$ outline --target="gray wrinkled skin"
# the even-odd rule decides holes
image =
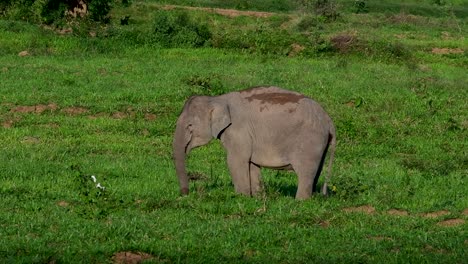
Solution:
[[[298,187],[295,199],[306,199],[310,197],[315,187],[323,165],[328,148],[330,148],[330,155],[327,179],[322,189],[322,194],[327,195],[327,183],[330,177],[336,142],[335,128],[330,117],[317,102],[301,94],[276,87],[256,87],[245,90],[212,97],[206,96],[192,96],[186,103],[177,121],[173,144],[174,160],[182,194],[188,194],[189,190],[188,179],[185,167],[185,159],[191,149],[207,144],[214,138],[220,139],[227,153],[227,161],[234,185],[237,192],[246,195],[257,195],[262,189],[260,167],[294,170],[298,177]]]

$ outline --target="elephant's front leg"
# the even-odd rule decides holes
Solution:
[[[232,153],[228,153],[227,161],[233,182],[236,192],[249,196],[251,195],[251,186],[249,168],[250,162],[249,164],[249,159]]]
[[[227,154],[227,162],[236,192],[250,196],[252,193],[251,189],[250,170],[251,145],[245,132],[238,129],[234,127],[229,127],[221,136],[221,140],[223,145],[226,150]]]

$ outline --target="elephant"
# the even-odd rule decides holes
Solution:
[[[302,200],[310,198],[315,188],[324,163],[327,151],[330,147],[330,154],[328,168],[328,174],[322,189],[323,195],[327,195],[327,185],[330,178],[336,143],[336,136],[335,127],[330,117],[318,103],[302,94],[273,86],[259,86],[215,96],[192,96],[186,102],[177,120],[173,143],[173,158],[179,182],[181,195],[187,195],[189,191],[188,177],[185,165],[185,159],[192,149],[208,144],[212,139],[219,139],[226,151],[228,166],[236,192],[249,196],[258,195],[262,190],[261,173],[261,167],[292,170],[298,175],[298,185],[295,199]]]

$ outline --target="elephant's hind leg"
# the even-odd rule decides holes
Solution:
[[[318,177],[318,173],[320,169],[323,151],[324,150],[320,150],[308,155],[302,157],[292,164],[293,168],[297,175],[298,179],[298,186],[296,194],[296,199],[301,200],[310,198]]]

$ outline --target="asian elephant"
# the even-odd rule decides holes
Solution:
[[[217,96],[193,96],[187,100],[177,121],[173,144],[173,155],[182,195],[188,194],[189,190],[188,178],[185,167],[185,158],[192,149],[209,143],[213,138],[220,139],[227,153],[227,162],[236,192],[250,196],[258,194],[262,188],[260,176],[260,167],[265,167],[277,169],[293,169],[298,177],[298,186],[295,199],[306,199],[310,197],[316,186],[325,158],[328,147],[330,152],[327,178],[322,189],[322,194],[327,195],[327,183],[330,178],[336,143],[335,127],[330,117],[318,103],[299,93],[275,87],[256,87],[248,89],[229,93]]]

